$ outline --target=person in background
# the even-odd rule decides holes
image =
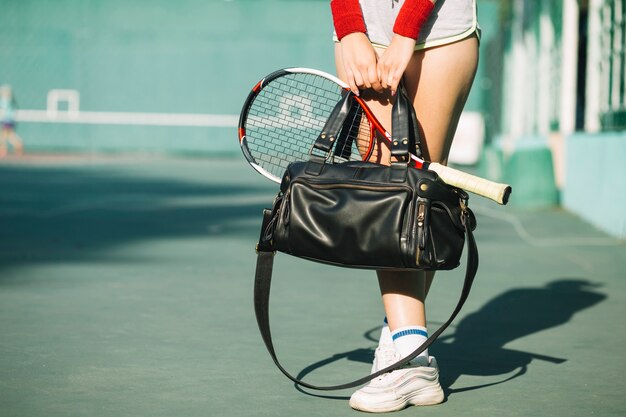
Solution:
[[[8,145],[10,144],[13,148],[15,154],[20,156],[23,152],[23,144],[21,139],[17,134],[15,130],[16,125],[14,113],[17,106],[15,99],[13,96],[11,87],[8,85],[2,85],[0,88],[0,113],[2,120],[2,131],[0,134],[0,158],[4,157],[9,153]]]

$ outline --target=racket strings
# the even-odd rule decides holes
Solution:
[[[335,151],[335,155],[341,155],[342,159],[355,161],[360,160],[367,160],[371,154],[372,150],[371,142],[372,136],[372,131],[370,123],[368,119],[360,106],[355,103],[350,110],[338,137]]]
[[[351,155],[350,160],[361,160],[375,162],[379,163],[381,152],[381,146],[383,146],[383,140],[377,136],[376,132],[362,108],[356,101],[343,127],[342,132],[349,128],[349,136],[351,139]],[[344,152],[348,153],[350,151],[346,150]]]
[[[292,73],[273,79],[261,89],[249,109],[245,127],[247,146],[257,164],[274,176],[281,178],[289,163],[308,160],[312,146],[322,130],[334,108],[342,97],[343,88],[333,81],[318,75],[306,73]],[[368,119],[360,106],[355,104],[349,113],[345,123],[338,136],[335,147],[330,158],[331,162],[344,162],[350,160],[363,160],[371,155],[372,130]]]
[[[281,177],[289,163],[308,159],[310,148],[321,131],[335,105],[341,97],[341,88],[335,83],[323,77],[310,74],[295,73],[279,77],[273,80],[260,91],[249,109],[248,116],[245,126],[247,146],[258,164],[273,175]]]

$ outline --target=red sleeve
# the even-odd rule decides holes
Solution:
[[[420,31],[423,25],[426,21],[434,8],[434,3],[430,0],[406,0],[398,14],[394,26],[393,30],[396,34],[410,38],[417,39]]]
[[[340,40],[348,34],[356,32],[366,33],[366,28],[359,2],[358,0],[331,0],[330,3],[335,30],[338,38]]]

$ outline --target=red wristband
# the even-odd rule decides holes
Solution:
[[[394,26],[393,30],[396,34],[410,38],[417,39],[420,31],[423,25],[426,21],[434,8],[434,3],[430,0],[406,0],[398,14]]]
[[[333,19],[336,34],[339,40],[340,40],[348,34],[357,32],[366,33],[366,28],[359,2],[358,0],[331,0],[330,3]]]

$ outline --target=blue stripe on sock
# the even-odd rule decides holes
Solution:
[[[392,334],[392,338],[394,341],[399,338],[403,336],[412,335],[414,334],[423,336],[427,338],[428,336],[427,332],[423,330],[417,329],[406,329]]]

